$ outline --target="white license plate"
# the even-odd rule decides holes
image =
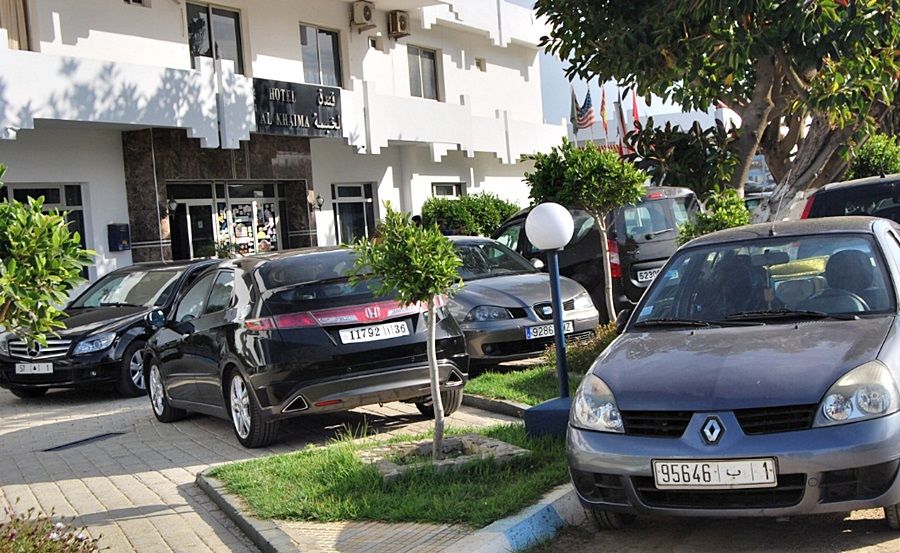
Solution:
[[[17,375],[42,374],[53,374],[53,363],[17,363],[15,366],[15,371]]]
[[[543,325],[526,327],[525,331],[526,339],[535,339],[555,336],[555,330],[554,325],[549,324],[547,325]],[[572,333],[574,330],[574,325],[573,321],[564,321],[564,334]]]
[[[771,458],[720,461],[678,461],[656,460],[652,462],[656,487],[660,489],[728,489],[777,487],[775,460]]]
[[[644,282],[651,281],[657,276],[661,269],[657,268],[658,269],[643,270],[637,272],[637,278],[638,282]]]
[[[402,336],[406,336],[410,334],[408,326],[405,321],[340,330],[339,334],[343,344],[377,341]]]

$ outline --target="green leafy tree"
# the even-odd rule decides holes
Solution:
[[[444,427],[444,416],[436,354],[436,298],[443,295],[450,295],[462,283],[458,273],[461,262],[451,242],[433,225],[417,225],[411,221],[409,215],[392,209],[390,203],[385,202],[385,219],[380,223],[376,237],[362,239],[350,247],[358,255],[350,274],[356,282],[369,275],[378,276],[378,283],[373,292],[379,296],[395,293],[399,302],[404,305],[417,304],[427,305],[427,327],[428,331],[427,352],[431,384],[431,392],[435,421],[433,455],[435,459],[441,458]]]
[[[602,151],[589,142],[582,149],[565,139],[560,147],[553,147],[549,153],[538,153],[527,157],[534,161],[534,171],[525,174],[525,178],[531,187],[530,196],[534,203],[555,202],[567,207],[579,207],[590,213],[595,219],[600,230],[604,269],[606,306],[610,321],[616,317],[612,288],[612,277],[609,270],[610,262],[607,244],[607,217],[615,208],[636,203],[643,197],[646,174],[610,150]]]
[[[729,182],[738,160],[732,148],[735,138],[734,133],[728,133],[721,122],[717,120],[715,126],[703,129],[697,121],[687,130],[667,122],[664,127],[655,127],[651,116],[644,125],[637,124],[635,129],[627,134],[624,141],[630,151],[625,157],[640,169],[649,173],[652,184],[685,187],[694,191],[698,197],[703,197],[716,188]]]
[[[81,249],[79,233],[69,231],[65,215],[54,211],[47,213],[43,212],[43,197],[23,203],[13,199],[0,202],[0,326],[22,338],[46,344],[47,336],[65,325],[61,321],[65,314],[58,308],[67,301],[68,293],[82,281],[81,269],[90,263],[93,252]],[[0,164],[0,180],[6,168]]]
[[[734,146],[738,161],[731,177],[731,186],[742,192],[753,156],[761,150],[778,185],[770,200],[761,204],[753,218],[767,220],[782,200],[792,201],[798,194],[837,179],[847,169],[847,146],[870,127],[881,123],[890,111],[900,82],[900,0],[735,0],[727,2],[700,0],[537,0],[537,13],[547,18],[552,31],[541,43],[548,51],[569,62],[568,75],[603,81],[614,79],[645,97],[654,94],[679,104],[682,108],[706,110],[710,105],[724,105],[742,117]]]
[[[694,238],[717,231],[744,225],[750,223],[750,213],[737,191],[733,189],[715,189],[705,197],[705,211],[697,214],[695,222],[684,222],[679,228],[677,238],[678,244],[683,244]]]
[[[896,173],[900,173],[900,144],[895,137],[879,133],[872,136],[854,153],[846,178],[858,178]]]
[[[490,235],[507,219],[520,210],[517,205],[506,201],[492,194],[483,193],[454,199],[444,198],[431,198],[426,201],[422,208],[423,223],[441,225],[451,233],[466,235]]]

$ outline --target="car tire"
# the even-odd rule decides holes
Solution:
[[[9,391],[14,395],[19,398],[24,399],[31,399],[41,397],[47,393],[48,388],[10,388]]]
[[[183,409],[172,407],[169,403],[165,389],[165,385],[156,362],[154,360],[151,364],[147,372],[146,378],[148,383],[148,391],[152,409],[154,414],[159,421],[165,423],[171,423],[182,419],[187,415],[187,411]]]
[[[116,386],[117,393],[127,397],[138,397],[147,394],[146,375],[143,366],[143,354],[144,342],[135,340],[126,349],[123,355],[120,363],[119,376]]]
[[[463,396],[463,390],[461,387],[448,390],[441,391],[441,398],[445,416],[449,416],[458,410],[462,404]],[[434,412],[433,403],[430,396],[423,401],[415,402],[415,404],[420,413],[427,418],[434,418]]]
[[[591,508],[590,510],[597,526],[601,530],[619,530],[623,529],[631,524],[636,520],[636,515],[611,511],[595,508]]]
[[[234,370],[228,381],[228,410],[235,434],[241,444],[248,448],[255,448],[264,447],[274,442],[277,436],[280,421],[264,421],[262,413],[256,400],[250,391],[246,381],[239,371]]]
[[[884,506],[883,509],[886,520],[889,526],[893,530],[900,530],[900,504],[893,504],[895,505]]]

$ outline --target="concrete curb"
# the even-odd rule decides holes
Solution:
[[[481,396],[464,393],[463,400],[463,405],[518,418],[523,418],[523,412],[532,406],[526,404],[505,400],[492,399]]]
[[[207,474],[215,467],[210,467],[197,475],[196,483],[212,500],[244,533],[263,553],[295,553],[299,550],[294,544],[293,540],[273,522],[259,519],[243,512],[238,497],[229,493],[221,482]]]
[[[499,520],[455,543],[445,551],[449,553],[504,553],[521,551],[552,538],[561,527],[581,524],[585,520],[586,515],[571,484],[565,484],[552,490],[542,498],[540,502],[527,508],[513,516]]]

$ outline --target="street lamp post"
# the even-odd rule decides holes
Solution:
[[[534,207],[526,219],[525,229],[528,239],[535,247],[548,253],[550,283],[556,351],[559,397],[526,410],[524,416],[527,432],[532,435],[552,434],[557,435],[565,434],[570,404],[562,300],[561,296],[558,254],[570,241],[574,231],[574,223],[569,210],[556,203],[544,203]]]

